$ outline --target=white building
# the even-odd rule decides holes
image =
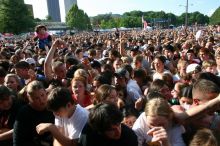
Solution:
[[[59,0],[60,6],[61,21],[64,22],[65,22],[65,18],[67,14],[71,8],[74,4],[77,4],[77,0]]]

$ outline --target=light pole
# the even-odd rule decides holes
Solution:
[[[185,21],[185,26],[187,30],[188,22],[188,0],[186,0],[186,8]]]
[[[187,29],[188,25],[188,8],[189,4],[188,6],[188,0],[186,0],[186,5],[178,5],[180,6],[184,6],[185,8],[185,26]],[[193,5],[192,3],[191,5]]]

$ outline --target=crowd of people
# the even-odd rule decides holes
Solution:
[[[135,30],[108,32],[83,32],[59,37],[50,35],[45,25],[37,25],[35,31],[35,37],[25,39],[8,39],[0,41],[0,146],[7,146],[115,146],[216,146],[220,145],[220,68],[220,25],[201,27],[197,26],[175,29],[157,29],[150,31],[139,31]]]

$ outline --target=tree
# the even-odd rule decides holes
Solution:
[[[19,34],[19,33],[28,31],[34,27],[34,19],[27,7],[24,3],[24,0],[0,0],[0,32],[5,32]]]
[[[46,17],[46,21],[52,21],[52,17],[48,15]]]
[[[79,9],[77,5],[73,5],[71,9],[69,11],[66,17],[66,22],[69,27],[73,29],[82,30],[91,30],[92,27],[91,26],[90,20],[87,14],[86,13],[85,14],[83,10]]]
[[[215,11],[210,18],[210,24],[219,24],[220,22],[220,7],[218,7]]]

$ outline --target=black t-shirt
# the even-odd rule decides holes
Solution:
[[[17,100],[13,98],[12,100],[13,100],[11,108],[9,110],[3,111],[0,110],[0,129],[2,128],[13,129],[13,124],[14,126],[15,119],[18,113],[18,112],[22,105],[22,103]]]
[[[99,134],[90,127],[88,123],[87,123],[83,129],[79,140],[79,146],[137,146],[138,144],[137,137],[135,133],[128,127],[122,124],[121,127],[122,132],[121,134],[121,138],[118,140],[109,139],[104,136]]]
[[[5,111],[0,111],[0,129],[13,129],[13,127],[16,117],[18,113],[18,112],[22,105],[22,103],[17,100],[13,98],[13,100],[12,105],[10,109]],[[0,146],[10,146],[12,145],[12,141],[11,139],[9,140],[0,141]]]
[[[14,125],[13,144],[15,146],[46,146],[50,145],[52,146],[53,140],[52,136],[50,133],[46,133],[42,135],[38,135],[36,131],[36,126],[41,123],[54,123],[54,117],[53,113],[47,110],[41,111],[37,111],[33,109],[30,105],[26,105],[20,110]]]

